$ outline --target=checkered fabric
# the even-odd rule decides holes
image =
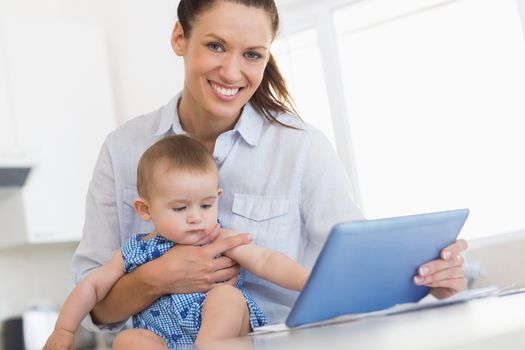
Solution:
[[[201,310],[208,293],[192,293],[190,294],[180,294],[164,295],[143,311],[133,316],[133,327],[150,330],[162,337],[170,348],[193,344],[201,325]],[[159,235],[145,241],[143,237],[147,234],[135,234],[124,245],[121,250],[124,261],[124,269],[127,274],[139,266],[160,256],[176,244]],[[243,294],[250,312],[250,324],[253,329],[267,324],[267,319],[255,302],[242,288],[243,275],[241,271],[241,276],[236,286]]]

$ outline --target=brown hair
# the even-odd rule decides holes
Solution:
[[[200,142],[185,135],[173,135],[162,138],[152,145],[144,152],[139,161],[137,171],[137,188],[139,196],[147,199],[149,186],[153,178],[155,167],[161,162],[165,162],[169,169],[175,169],[193,172],[206,172],[212,170],[216,170],[216,164],[212,156],[206,148]]]
[[[261,83],[250,100],[255,110],[263,115],[267,119],[278,123],[285,126],[289,126],[280,122],[276,118],[276,113],[286,113],[294,116],[300,118],[287,87],[285,80],[281,74],[275,60],[271,54],[265,69]],[[265,10],[270,17],[272,25],[272,31],[275,38],[279,28],[279,16],[274,0],[180,0],[177,11],[178,19],[183,29],[185,38],[189,38],[191,34],[193,24],[204,11],[209,9],[218,1],[227,1],[258,8]]]

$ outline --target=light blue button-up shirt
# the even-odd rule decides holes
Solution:
[[[332,226],[341,221],[363,219],[362,212],[353,201],[352,186],[332,145],[320,131],[289,115],[278,115],[279,121],[298,129],[288,128],[268,121],[247,103],[234,129],[220,135],[216,141],[213,155],[219,168],[220,187],[224,190],[219,202],[219,216],[223,227],[251,233],[255,244],[284,253],[308,268],[312,266]],[[112,255],[132,234],[152,231],[150,223],[142,221],[134,212],[132,202],[138,196],[136,188],[136,170],[139,158],[150,145],[166,135],[183,133],[177,112],[178,94],[166,105],[155,111],[136,118],[122,125],[109,135],[101,149],[87,196],[83,238],[74,256],[73,269],[76,283],[93,269],[109,261]],[[283,322],[297,294],[247,274],[244,286],[267,315],[270,323]],[[90,320],[83,322],[89,329]]]

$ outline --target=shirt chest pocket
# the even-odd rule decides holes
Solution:
[[[288,215],[290,203],[287,196],[277,196],[257,195],[234,193],[232,212],[233,212],[231,225],[233,229],[244,232],[248,232],[252,234],[254,243],[272,249],[283,251],[289,246],[285,235],[289,219]]]

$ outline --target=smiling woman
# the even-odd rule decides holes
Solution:
[[[179,114],[183,129],[199,138],[212,138],[216,131],[208,129],[209,135],[195,135],[196,130],[211,119],[220,125],[227,122],[232,128],[239,111],[252,97],[262,81],[265,68],[270,56],[269,47],[273,39],[273,34],[269,17],[263,9],[238,5],[232,2],[227,2],[221,6],[217,6],[201,15],[193,22],[186,24],[187,33],[183,28],[184,19],[176,25],[172,35],[172,45],[176,54],[184,58],[185,68],[185,89],[179,107]]]
[[[212,5],[214,1],[200,1],[189,3],[182,1],[178,11],[179,22],[175,26],[172,35],[172,46],[176,54],[184,58],[185,68],[185,92],[179,107],[181,124],[188,133],[193,134],[195,128],[192,124],[216,118],[235,120],[239,111],[248,101],[252,101],[254,108],[270,120],[277,120],[274,116],[275,111],[297,115],[292,105],[285,83],[269,50],[270,46],[276,35],[279,24],[277,11],[272,1],[249,2],[252,6],[227,1],[195,17],[191,14]],[[213,138],[213,135],[200,135],[201,141],[205,138]],[[190,109],[193,114],[191,118],[187,115]],[[272,92],[276,94],[280,99],[273,98]]]

